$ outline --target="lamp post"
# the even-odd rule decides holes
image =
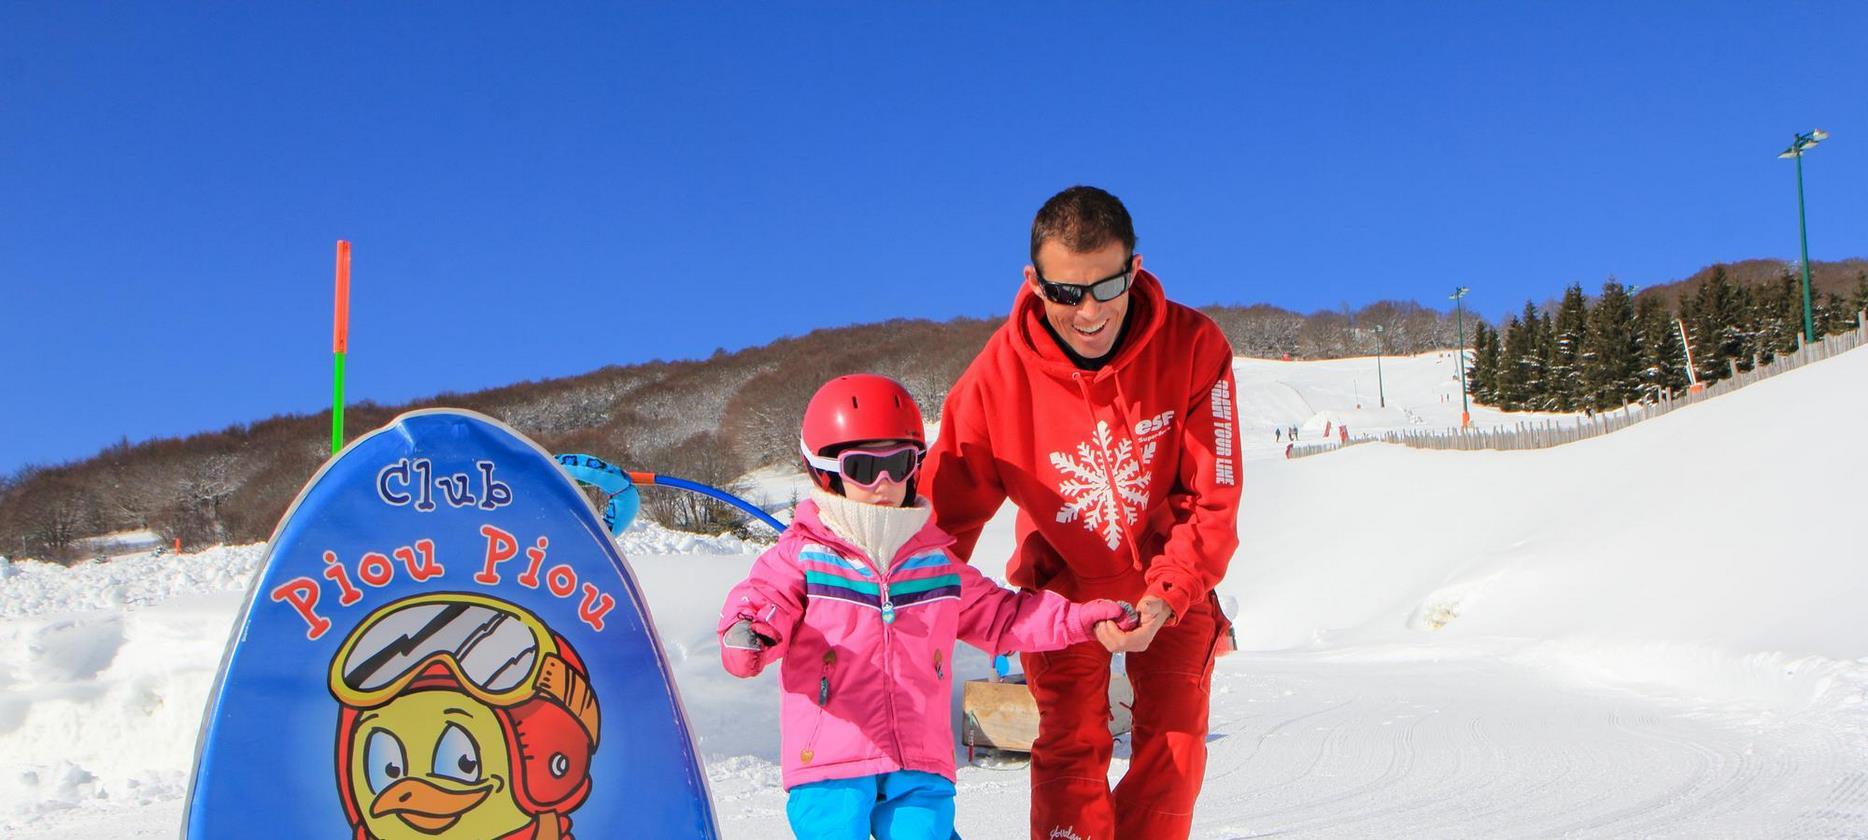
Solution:
[[[1456,304],[1456,313],[1459,341],[1457,351],[1459,365],[1462,401],[1461,429],[1467,428],[1470,422],[1469,399],[1467,393],[1467,387],[1464,338],[1463,333],[1463,308],[1462,299],[1470,292],[1468,287],[1458,287],[1450,297]]]
[[[1817,129],[1805,134],[1797,134],[1791,146],[1776,157],[1796,160],[1800,237],[1802,260],[1802,286],[1805,334],[1805,343],[1813,343],[1816,337],[1814,332],[1812,308],[1812,291],[1807,244],[1801,159],[1805,152],[1829,137],[1827,132]]]
[[[1378,340],[1377,365],[1378,373],[1378,392],[1380,400],[1380,407],[1385,408],[1385,389],[1382,372],[1383,338],[1384,327],[1378,323],[1373,328]]]

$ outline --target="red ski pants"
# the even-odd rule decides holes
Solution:
[[[1039,734],[1031,753],[1031,824],[1033,840],[1168,840],[1189,837],[1194,805],[1203,780],[1213,659],[1223,620],[1212,597],[1193,605],[1175,626],[1163,628],[1144,652],[1127,654],[1126,669],[1134,691],[1132,753],[1129,769],[1112,793],[1107,780],[1113,745],[1109,728],[1108,686],[1111,655],[1095,641],[1048,653],[1022,655],[1023,667],[1040,712]]]

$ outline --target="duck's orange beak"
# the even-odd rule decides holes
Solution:
[[[484,800],[493,786],[491,783],[463,792],[448,791],[422,779],[405,778],[390,785],[377,796],[370,807],[371,816],[378,817],[394,814],[418,830],[427,833],[439,833],[453,826],[461,816]]]

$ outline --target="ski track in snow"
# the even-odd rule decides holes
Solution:
[[[1868,837],[1868,741],[1824,713],[1759,718],[1755,710],[1722,711],[1624,691],[1575,685],[1496,656],[1396,661],[1331,653],[1241,653],[1223,658],[1216,672],[1206,785],[1196,811],[1195,838],[1517,837]],[[743,756],[710,760],[710,774],[726,838],[769,838],[784,819],[784,799],[773,763]],[[1021,767],[1010,772],[962,766],[959,781],[959,831],[972,840],[1024,838],[1029,776]],[[1125,770],[1126,743],[1119,743],[1111,781]]]
[[[1493,658],[1391,664],[1349,661],[1326,655],[1236,654],[1223,661],[1216,680],[1212,729],[1226,734],[1213,748],[1194,834],[1213,838],[1433,836],[1452,837],[1697,837],[1848,836],[1868,832],[1868,783],[1849,784],[1868,763],[1868,742],[1840,738],[1827,718],[1789,719],[1767,728],[1625,692],[1576,688]],[[1220,745],[1235,738],[1250,744],[1229,749]]]

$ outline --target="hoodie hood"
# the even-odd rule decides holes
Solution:
[[[1015,299],[1011,319],[1013,345],[1019,354],[1036,368],[1053,377],[1067,380],[1080,371],[1045,326],[1045,301],[1027,284],[1021,283]],[[1130,300],[1123,329],[1125,333],[1113,359],[1098,372],[1118,370],[1143,353],[1146,346],[1160,330],[1165,319],[1165,296],[1158,278],[1145,269],[1138,271],[1128,293]]]

